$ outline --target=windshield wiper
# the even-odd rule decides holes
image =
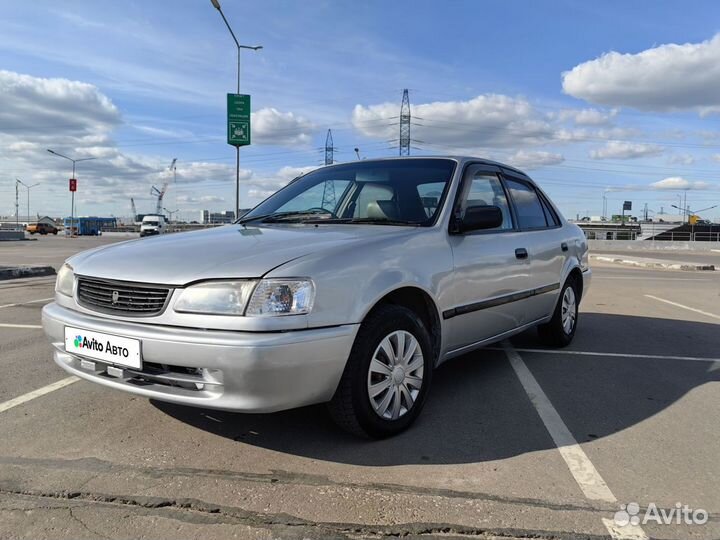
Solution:
[[[320,214],[330,214],[326,211],[314,210],[306,210],[302,211],[298,211],[276,212],[260,215],[240,218],[236,223],[239,224],[244,224],[253,221],[262,220],[268,222],[281,221],[289,217],[297,217],[304,216],[315,217]]]

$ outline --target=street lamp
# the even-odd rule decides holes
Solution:
[[[92,157],[88,158],[74,159],[59,153],[51,149],[47,149],[48,152],[54,155],[68,160],[72,162],[72,176],[71,178],[75,179],[76,163],[83,161],[93,160],[97,158]],[[71,237],[74,229],[74,210],[75,212],[74,203],[74,191],[71,191],[71,209],[70,232]]]
[[[211,0],[211,4],[219,12],[235,43],[237,48],[237,94],[240,94],[240,70],[241,50],[246,49],[258,51],[264,47],[260,45],[256,46],[251,46],[241,45],[237,39],[222,10],[219,0]],[[235,205],[235,218],[239,217],[239,170],[240,146],[236,144],[236,182]]]
[[[27,214],[28,224],[29,226],[30,218],[30,189],[39,185],[41,184],[37,183],[32,185],[28,185],[24,183],[21,179],[17,178],[16,177],[16,181],[20,183],[22,185],[27,189]]]
[[[175,211],[170,211],[170,210],[164,207],[163,206],[163,210],[164,210],[169,214],[170,218],[170,223],[173,223],[173,214],[175,214],[180,211],[178,210],[180,209],[173,210]]]

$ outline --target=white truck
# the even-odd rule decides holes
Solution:
[[[164,216],[160,215],[147,215],[143,217],[140,229],[140,235],[141,237],[153,235],[163,234],[167,232],[167,223]]]

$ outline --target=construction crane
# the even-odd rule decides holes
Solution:
[[[163,203],[163,198],[168,186],[168,182],[164,182],[162,187],[163,188],[159,189],[154,186],[152,186],[150,193],[152,195],[156,195],[157,197],[156,207],[155,214],[158,215],[162,215]]]
[[[159,189],[154,186],[151,187],[150,195],[157,195],[156,209],[155,212],[156,215],[162,215],[163,205],[163,198],[166,192],[168,185],[167,181],[163,183],[162,189]],[[178,158],[174,158],[169,168],[169,170],[173,172],[174,176],[176,173],[176,168],[175,166]]]
[[[134,200],[131,196],[131,202],[132,218],[134,224],[138,221],[138,216]]]

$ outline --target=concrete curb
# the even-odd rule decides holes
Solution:
[[[22,266],[14,266],[10,267],[4,266],[0,266],[0,280],[5,280],[53,275],[57,274],[53,266],[45,265],[24,265]]]
[[[631,259],[619,257],[591,255],[591,259],[601,262],[607,262],[611,263],[644,268],[648,268],[670,270],[695,271],[714,271],[716,267],[712,264],[705,264],[681,262],[641,259]]]

